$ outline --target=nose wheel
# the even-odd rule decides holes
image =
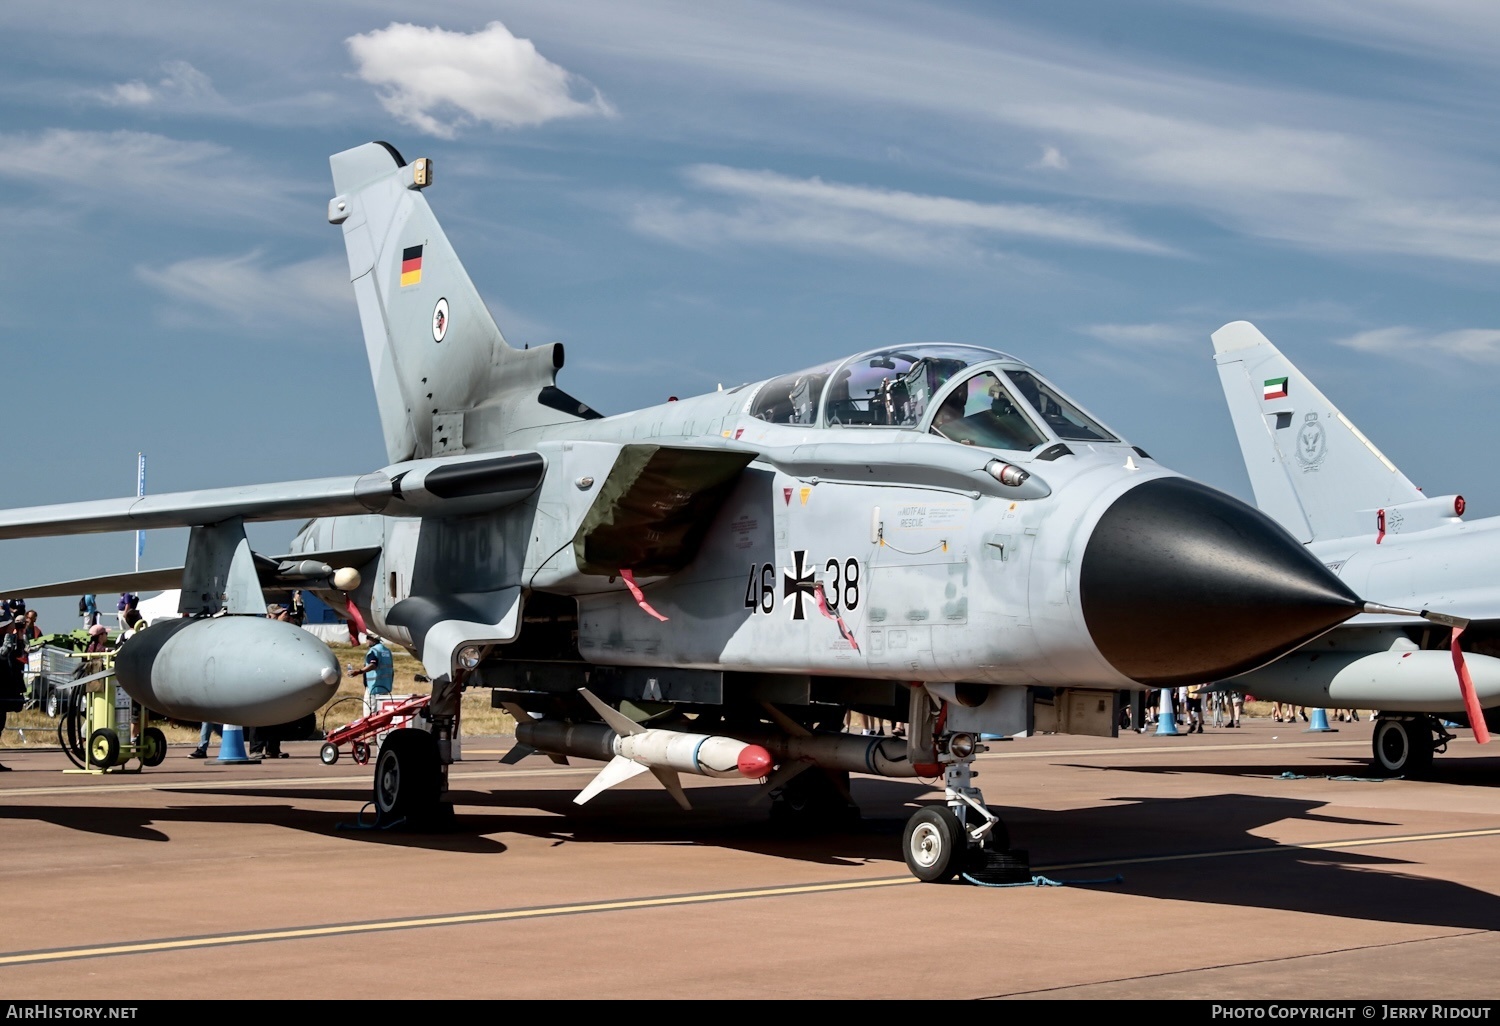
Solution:
[[[945,805],[923,807],[910,817],[903,833],[903,856],[909,870],[920,882],[947,883],[961,876],[972,882],[990,884],[1030,882],[1032,877],[1026,852],[1010,848],[1008,832],[998,817],[985,806],[981,792],[972,785],[972,760],[984,747],[977,745],[960,757],[953,752],[964,750],[964,746],[939,745],[940,750],[945,749]]]

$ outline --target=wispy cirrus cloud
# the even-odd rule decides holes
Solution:
[[[940,7],[918,18],[900,4],[868,4],[854,12],[813,5],[725,0],[709,14],[665,0],[644,0],[628,7],[583,0],[588,16],[569,8],[570,46],[590,49],[599,62],[684,69],[732,95],[780,98],[804,109],[837,110],[843,122],[916,124],[931,160],[973,178],[1059,191],[1127,208],[1186,212],[1237,234],[1311,251],[1429,257],[1485,264],[1500,262],[1500,205],[1491,196],[1492,170],[1474,155],[1475,112],[1500,113],[1488,56],[1481,83],[1431,93],[1419,104],[1287,80],[1270,67],[1226,71],[1222,63],[1168,47],[1174,59],[1108,47],[1093,33],[1071,34],[1000,15]],[[1428,26],[1419,0],[1312,0],[1301,13],[1291,0],[1273,0],[1272,7],[1291,38],[1324,25],[1329,39],[1346,25],[1395,45],[1404,31],[1441,54],[1445,45],[1491,55],[1500,35],[1500,9],[1488,0],[1440,0]],[[1196,0],[1225,14],[1215,29],[1229,34],[1260,11],[1245,0]],[[564,16],[534,3],[527,17],[562,32]],[[755,115],[740,114],[741,130],[772,132],[777,126],[750,126]],[[1444,40],[1466,32],[1469,41]]]
[[[136,266],[136,277],[175,303],[162,314],[168,322],[177,324],[201,321],[204,310],[226,318],[240,326],[320,326],[333,321],[348,323],[352,297],[346,262],[340,258],[324,257],[283,264],[273,263],[261,249],[237,255],[188,258],[163,267]]]
[[[115,84],[112,88],[95,93],[99,99],[110,106],[125,107],[182,110],[206,110],[221,109],[226,106],[224,98],[217,92],[208,76],[186,61],[174,60],[162,63],[162,77],[151,83],[138,79]]]
[[[746,170],[717,165],[697,165],[684,170],[684,179],[697,189],[727,197],[727,205],[689,204],[681,200],[652,199],[636,204],[629,221],[638,232],[692,247],[739,241],[813,249],[858,251],[887,258],[917,261],[974,257],[986,253],[997,239],[1038,241],[1160,255],[1173,254],[1172,248],[1134,233],[1104,218],[1046,205],[984,202],[788,176],[767,170]]]
[[[496,20],[477,32],[465,33],[401,23],[346,39],[360,78],[377,87],[380,102],[391,115],[431,135],[451,140],[464,125],[482,121],[500,129],[537,125],[560,118],[614,114],[613,109],[596,88],[590,98],[575,99],[574,87],[588,87],[581,78],[542,56],[531,40],[515,37],[505,25]]]
[[[1437,354],[1476,364],[1500,364],[1500,329],[1485,329],[1473,328],[1433,332],[1403,325],[1365,331],[1336,341],[1338,345],[1364,352],[1428,362]]]
[[[1170,322],[1154,322],[1134,324],[1094,324],[1079,329],[1086,335],[1114,347],[1133,350],[1149,349],[1154,350],[1181,349],[1194,345],[1204,346],[1208,337],[1201,326]]]
[[[215,143],[177,139],[154,133],[131,131],[87,131],[52,128],[40,132],[0,134],[0,180],[56,194],[67,201],[64,207],[53,203],[60,216],[77,217],[82,212],[110,206],[127,206],[132,211],[149,211],[155,216],[193,220],[209,210],[226,217],[283,220],[292,208],[285,183],[248,165],[227,147]]]

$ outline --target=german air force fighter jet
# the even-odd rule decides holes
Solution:
[[[1271,519],[1240,501],[1169,471],[1083,410],[1038,370],[1005,353],[972,345],[886,345],[795,373],[606,418],[557,387],[561,344],[517,350],[506,344],[425,200],[433,168],[376,142],[335,154],[329,219],[343,234],[390,464],[352,476],[0,512],[0,538],[190,526],[180,620],[151,626],[123,646],[117,675],[136,700],[166,715],[250,724],[282,722],[319,707],[336,687],[336,660],[312,635],[264,617],[264,588],[306,587],[418,655],[434,683],[425,727],[392,731],[375,759],[375,803],[382,817],[418,822],[441,814],[461,688],[484,687],[517,718],[517,754],[608,761],[579,799],[648,770],[686,807],[678,773],[758,779],[776,817],[815,818],[850,814],[849,773],[944,779],[947,799],[910,817],[902,847],[912,873],[929,881],[1006,864],[1006,833],[971,779],[983,736],[1049,731],[1112,735],[1122,692],[1233,676],[1293,650],[1361,611],[1364,601]],[[310,517],[290,552],[267,558],[248,549],[244,522]],[[859,736],[842,729],[849,710],[906,724],[905,737]]]
[[[1419,774],[1451,738],[1443,721],[1469,723],[1482,740],[1500,697],[1500,588],[1500,517],[1464,521],[1465,501],[1460,495],[1426,496],[1253,325],[1243,321],[1227,324],[1212,335],[1221,381],[1257,503],[1351,587],[1410,608],[1439,608],[1477,623],[1445,630],[1388,612],[1365,612],[1285,659],[1232,681],[1258,697],[1313,707],[1379,709],[1373,740],[1374,765],[1386,774]],[[1458,634],[1471,653],[1459,660]]]

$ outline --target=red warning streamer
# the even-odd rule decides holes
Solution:
[[[815,594],[819,610],[825,617],[834,620],[843,638],[848,641],[855,651],[859,651],[859,647],[853,634],[847,627],[840,615],[832,611],[827,601],[824,585],[820,582],[815,585]]]
[[[638,605],[648,614],[660,621],[667,621],[669,618],[659,613],[647,602],[641,589],[635,581],[633,573],[630,569],[620,569],[620,575]]]
[[[1478,701],[1476,691],[1459,643],[1463,628],[1456,626],[1452,629],[1451,647],[1452,655],[1468,717],[1477,743],[1484,744],[1489,742],[1490,736],[1484,720],[1483,711]]]
[[[346,610],[354,627],[353,638],[355,644],[362,644],[362,635],[367,632],[367,627],[359,610],[351,597],[346,592]]]

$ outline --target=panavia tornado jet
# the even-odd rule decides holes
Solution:
[[[1415,622],[1398,610],[1369,610],[1294,654],[1228,683],[1263,698],[1311,707],[1378,710],[1372,743],[1374,765],[1384,774],[1420,775],[1453,736],[1443,724],[1469,724],[1483,744],[1491,727],[1500,727],[1500,546],[1500,517],[1463,520],[1466,504],[1461,495],[1426,496],[1252,324],[1238,320],[1212,334],[1221,382],[1257,502],[1347,584],[1407,608],[1439,608],[1464,618],[1442,617],[1437,624]]]
[[[515,758],[534,753],[607,762],[579,799],[647,771],[686,807],[680,773],[758,781],[775,817],[820,819],[854,814],[849,774],[943,778],[946,799],[910,817],[903,857],[921,880],[943,880],[1008,864],[1007,834],[972,780],[984,736],[1058,732],[1111,736],[1128,692],[1233,676],[1285,655],[1362,611],[1364,601],[1267,515],[1169,470],[1088,413],[1040,370],[998,349],[958,344],[885,345],[790,374],[605,418],[557,386],[562,344],[516,350],[506,343],[427,204],[432,165],[373,142],[334,155],[329,220],[343,232],[389,463],[354,476],[0,511],[0,538],[186,526],[192,529],[181,577],[183,619],[149,627],[124,644],[118,675],[133,697],[164,714],[249,724],[285,721],[320,706],[336,687],[331,653],[294,627],[264,617],[266,588],[304,587],[345,611],[355,632],[372,629],[416,653],[434,683],[425,723],[389,734],[375,760],[374,803],[386,819],[441,820],[461,689],[484,688],[517,718]],[[265,557],[249,550],[244,523],[311,517],[288,552]],[[850,711],[903,724],[902,737],[846,732]],[[69,581],[50,594],[91,591]]]

